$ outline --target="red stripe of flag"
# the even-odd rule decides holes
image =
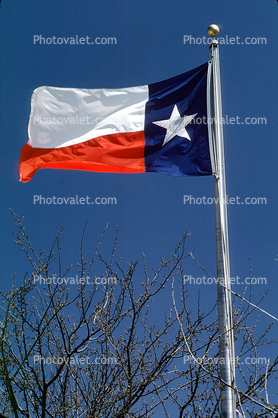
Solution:
[[[40,168],[71,169],[100,172],[127,173],[132,173],[145,172],[144,152],[145,148],[145,137],[143,131],[135,132],[119,133],[102,136],[83,142],[69,146],[57,148],[32,148],[28,143],[22,148],[20,161],[21,182],[28,182]]]

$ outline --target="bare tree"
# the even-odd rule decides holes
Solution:
[[[62,230],[58,232],[48,255],[42,251],[38,254],[33,247],[22,221],[12,212],[18,230],[14,233],[17,243],[29,259],[32,270],[26,274],[19,286],[15,280],[11,290],[2,296],[0,360],[2,412],[8,418],[14,417],[61,418],[71,417],[96,418],[107,417],[122,418],[149,417],[156,413],[166,417],[211,417],[220,415],[219,388],[223,383],[218,376],[218,334],[216,310],[214,304],[207,313],[202,313],[200,304],[196,303],[195,313],[189,310],[187,288],[183,281],[185,259],[193,255],[185,252],[186,233],[170,258],[166,261],[161,258],[160,267],[149,274],[143,256],[144,274],[138,273],[138,262],[132,263],[125,268],[115,258],[118,233],[108,261],[99,256],[102,236],[89,263],[84,259],[84,240],[86,224],[81,238],[80,257],[76,265],[72,264],[62,271],[60,238]],[[238,414],[242,416],[259,417],[275,416],[276,407],[271,405],[268,396],[267,384],[277,371],[278,358],[274,362],[262,365],[254,362],[246,367],[237,360],[236,367],[242,378],[233,386],[236,392]],[[272,324],[257,335],[256,331],[259,321],[251,326],[250,322],[254,309],[239,298],[234,304],[234,331],[238,344],[238,359],[248,356],[257,359],[261,347],[276,342],[267,340]],[[96,261],[102,261],[103,275],[97,279],[91,276]],[[160,306],[160,296],[168,291],[172,309]],[[78,275],[68,277],[76,268]]]

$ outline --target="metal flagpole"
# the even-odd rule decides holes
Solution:
[[[209,95],[212,121],[212,129],[211,129],[213,157],[215,166],[214,171],[215,205],[216,227],[217,276],[218,315],[219,333],[219,352],[221,403],[221,418],[236,418],[235,397],[234,387],[235,383],[235,373],[234,368],[235,364],[232,314],[232,310],[230,286],[230,270],[227,220],[226,188],[223,137],[222,114],[220,77],[219,55],[218,42],[215,38],[219,32],[218,26],[214,25],[210,25],[208,29],[208,33],[213,39],[210,47],[211,55],[211,67],[209,73],[210,97]]]

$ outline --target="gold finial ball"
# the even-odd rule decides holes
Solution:
[[[219,30],[220,31],[218,26],[214,24],[213,24],[208,27],[207,32],[210,37],[215,37],[219,34]]]

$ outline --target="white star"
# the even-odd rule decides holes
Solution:
[[[185,138],[191,141],[191,140],[187,131],[185,128],[192,120],[197,114],[192,115],[188,116],[181,116],[178,109],[177,105],[175,105],[171,114],[170,119],[158,121],[153,122],[153,123],[166,129],[166,134],[162,146],[166,145],[173,137],[177,136]]]

